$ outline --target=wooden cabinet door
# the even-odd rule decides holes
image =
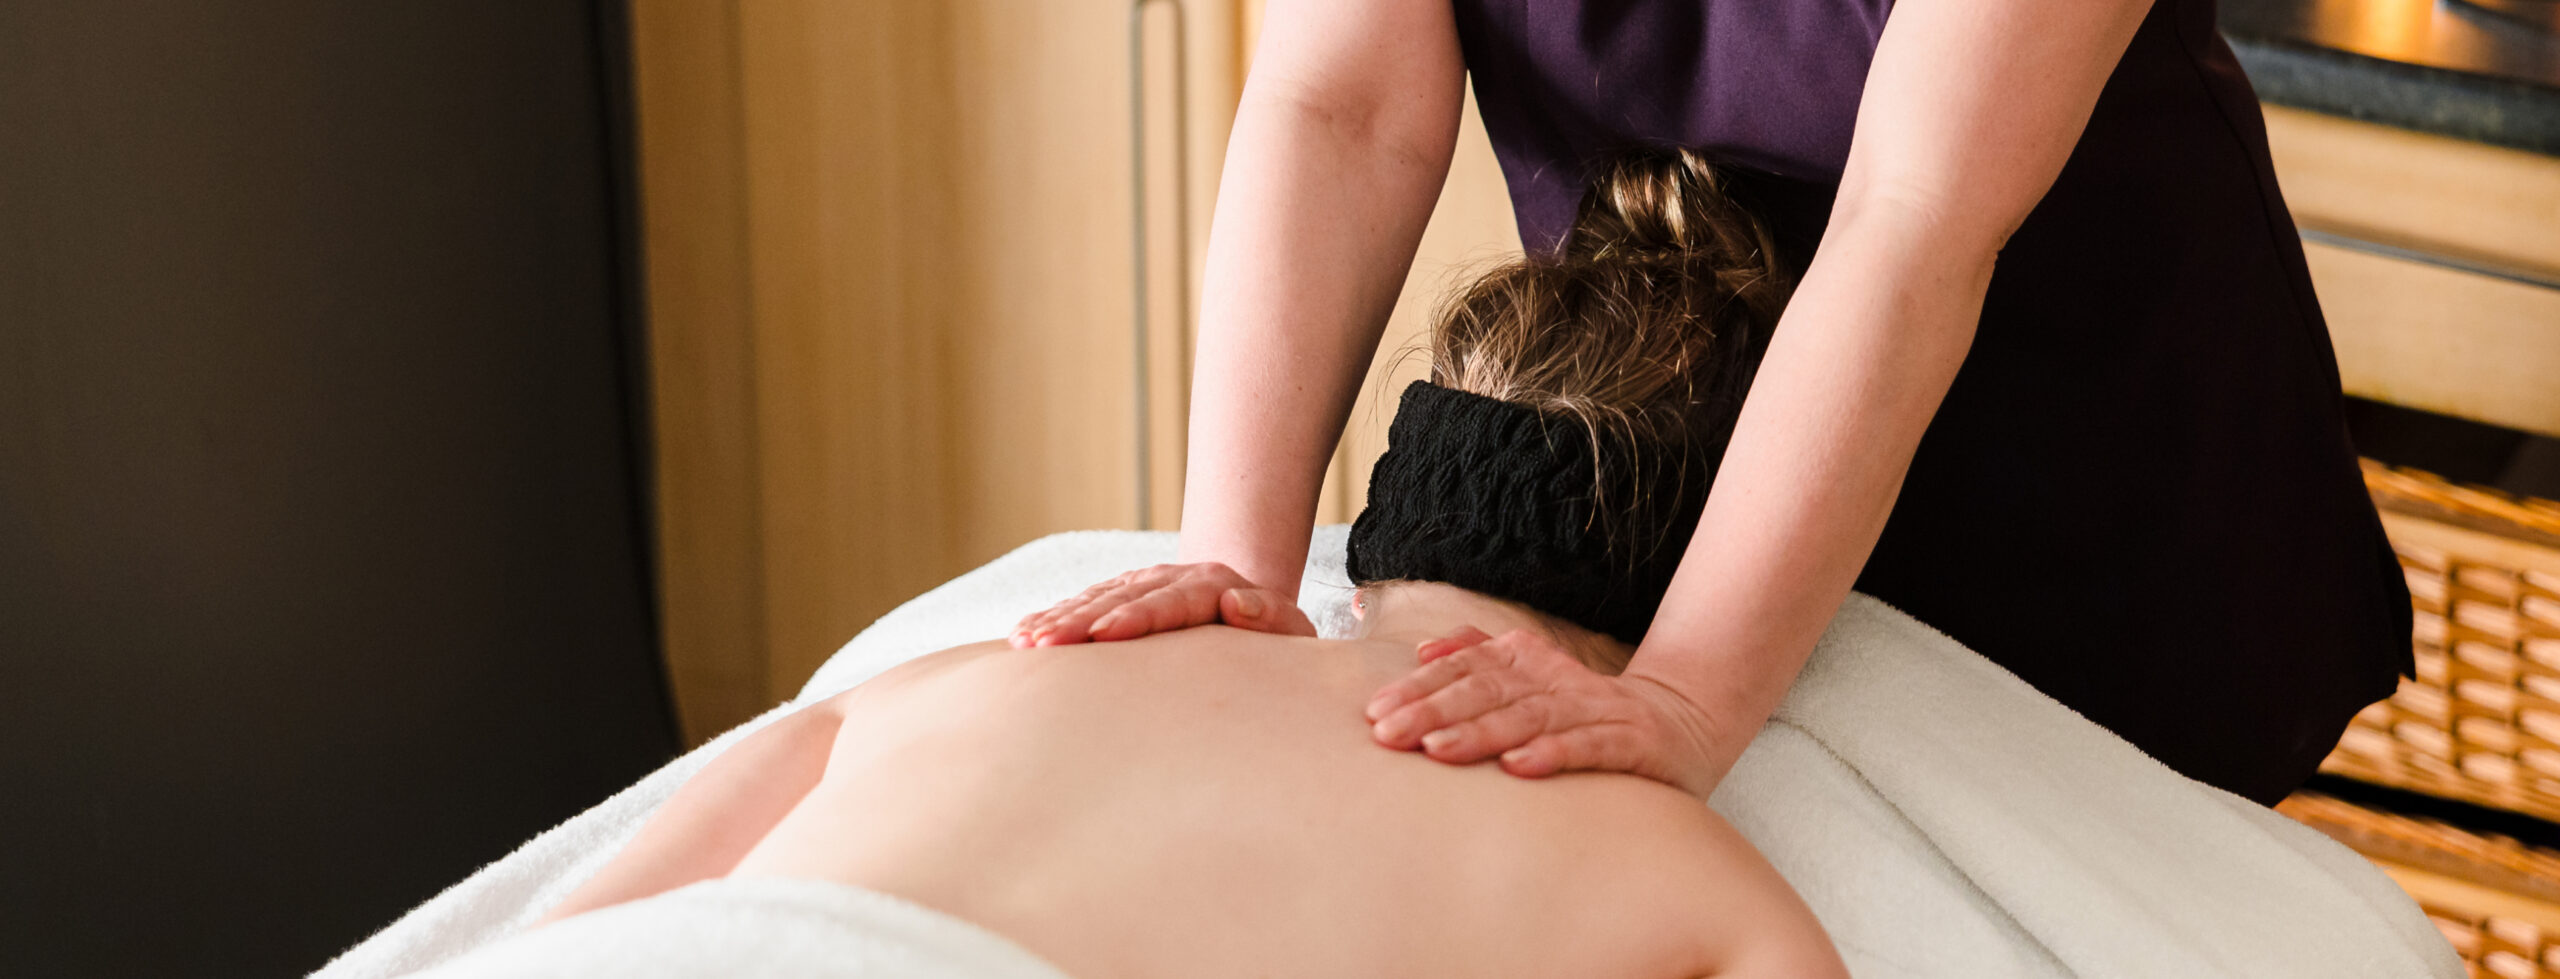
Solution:
[[[2560,159],[2271,105],[2264,108],[2274,162],[2291,212],[2305,235],[2307,258],[2348,394],[2546,435],[2560,435],[2560,268]]]
[[[1187,164],[1184,186],[1150,183],[1160,222],[1189,199],[1187,236],[1158,225],[1147,432],[1152,466],[1141,476],[1133,322],[1131,0],[939,0],[873,4],[636,0],[633,10],[647,284],[652,323],[662,606],[670,663],[688,736],[701,740],[790,695],[837,646],[893,605],[1032,538],[1060,530],[1137,525],[1140,480],[1154,488],[1148,522],[1169,527],[1178,508],[1188,317],[1167,304],[1196,268],[1240,74],[1239,0],[1184,0],[1178,47],[1164,0],[1143,17],[1151,153],[1161,176],[1178,149]],[[1188,83],[1183,146],[1170,144],[1174,51]]]
[[[1247,0],[1071,0],[966,0],[850,5],[811,0],[703,3],[639,0],[633,5],[646,275],[652,320],[662,611],[671,668],[688,736],[699,741],[788,696],[845,639],[899,602],[1036,536],[1072,528],[1177,526],[1199,262],[1259,3]],[[1460,271],[1519,251],[1500,174],[1470,104],[1457,161],[1327,485],[1321,520],[1355,515],[1400,382],[1424,364],[1388,371]],[[1145,153],[1149,337],[1140,388],[1132,173]]]

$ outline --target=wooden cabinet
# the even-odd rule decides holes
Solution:
[[[1198,264],[1260,2],[1247,0],[967,0],[906,4],[637,0],[632,7],[655,439],[660,602],[669,666],[687,736],[697,742],[789,696],[839,644],[897,603],[1030,539],[1068,529],[1177,526]],[[1355,515],[1402,377],[1388,370],[1459,269],[1519,251],[1499,171],[1470,106],[1457,162],[1324,495],[1321,520]],[[1146,152],[1149,332],[1144,387],[1138,385],[1132,171],[1136,152]],[[1145,138],[1133,141],[1133,114],[1146,116]]]
[[[2280,184],[2306,240],[2307,255],[2349,394],[2548,435],[2560,435],[2560,158],[2472,143],[2270,105],[2265,110]]]
[[[656,443],[661,604],[669,663],[688,737],[699,740],[789,696],[838,645],[893,605],[1029,539],[1054,531],[1140,523],[1131,249],[1130,3],[1125,0],[969,0],[884,4],[640,0],[632,6]],[[1158,200],[1189,199],[1190,255],[1159,249],[1149,419],[1153,523],[1169,527],[1178,504],[1186,340],[1170,296],[1194,270],[1240,76],[1238,0],[1187,0],[1181,18],[1188,185],[1153,184]],[[1161,3],[1145,14],[1150,153],[1172,159],[1173,17]]]

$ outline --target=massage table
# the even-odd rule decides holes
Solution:
[[[1867,596],[1851,594],[1781,707],[1710,800],[1804,896],[1858,979],[1901,977],[2463,977],[2460,961],[2413,902],[2369,863],[2326,837],[2263,807],[2180,776],[1935,630]],[[832,656],[791,702],[722,735],[464,879],[325,965],[315,979],[377,979],[423,970],[519,932],[604,864],[684,779],[738,740],[798,705],[822,700],[918,655],[1003,635],[1017,618],[1116,573],[1172,559],[1173,534],[1083,531],[1043,538],[919,597],[879,620]],[[1341,526],[1319,528],[1300,598],[1324,635],[1351,632]],[[748,943],[772,961],[739,961],[733,975],[924,974],[912,971],[826,972],[849,957],[792,959],[782,943]],[[930,974],[1009,976],[993,967]]]

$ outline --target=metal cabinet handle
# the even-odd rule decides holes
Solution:
[[[1188,147],[1186,38],[1182,0],[1133,0],[1128,14],[1132,185],[1133,328],[1137,529],[1152,529],[1152,489],[1150,337],[1149,237],[1145,56],[1145,13],[1151,4],[1162,3],[1171,11],[1174,40],[1173,56],[1174,224],[1175,251],[1181,262],[1175,271],[1177,329],[1186,331],[1189,306],[1187,271],[1188,256],[1187,153]]]

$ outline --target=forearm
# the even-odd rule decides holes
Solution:
[[[1746,402],[1698,529],[1645,643],[1629,668],[1680,693],[1703,714],[1719,777],[1773,711],[1861,570],[1883,529],[1914,451],[1971,344],[1997,253],[2054,182],[2151,0],[2103,0],[2058,4],[2027,0],[1900,0],[1888,21],[1871,65],[1834,214],[1814,260],[1786,310]]]
[[[1459,98],[1454,70],[1445,92],[1399,93],[1387,103],[1351,112],[1308,98],[1287,80],[1273,80],[1248,94],[1238,116],[1208,249],[1189,436],[1180,561],[1222,561],[1261,586],[1294,596],[1323,477],[1446,174],[1455,136]]]
[[[1650,631],[1628,670],[1676,689],[1706,715],[1719,778],[1773,711],[1858,575],[1890,514],[1913,451],[1969,347],[1989,280],[1996,241],[1949,242],[1929,215],[1886,202],[1838,217],[1777,330],[1741,414],[1700,523]]]

